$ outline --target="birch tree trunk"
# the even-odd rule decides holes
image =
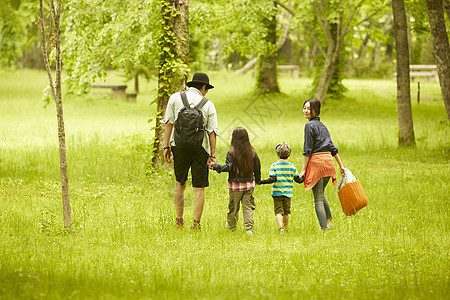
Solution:
[[[399,138],[398,142],[400,147],[410,147],[415,146],[415,139],[413,127],[410,90],[409,64],[410,64],[408,43],[407,30],[407,26],[405,8],[403,0],[393,0],[392,5],[394,20],[394,31],[396,48],[397,66],[397,98],[398,118]]]
[[[155,130],[154,151],[152,161],[153,166],[157,166],[162,160],[162,155],[163,151],[161,141],[164,141],[164,133],[162,125],[160,121],[164,116],[167,104],[170,97],[174,92],[182,91],[186,88],[187,76],[187,69],[189,62],[189,27],[188,0],[162,0],[161,19],[163,23],[163,34],[160,41],[161,49],[160,65],[158,79],[157,110],[155,124]]]
[[[59,154],[60,156],[60,171],[62,194],[64,226],[72,230],[71,210],[70,203],[69,191],[68,172],[66,152],[65,133],[62,98],[61,85],[62,59],[61,61],[61,33],[60,29],[61,9],[62,7],[61,0],[58,1],[56,8],[53,0],[50,0],[50,13],[48,22],[47,33],[45,30],[45,24],[43,2],[44,1],[40,0],[40,20],[38,21],[40,24],[42,39],[42,49],[44,61],[47,72],[52,95],[55,102],[56,108],[58,128]],[[55,49],[56,77],[54,82],[51,70],[49,59],[49,52]],[[50,43],[47,46],[47,38],[49,38]]]
[[[448,120],[450,120],[450,47],[445,25],[444,13],[442,0],[426,0],[427,4],[430,27],[433,39],[434,50],[441,90],[446,109]]]

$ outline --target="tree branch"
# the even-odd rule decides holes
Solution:
[[[383,6],[382,6],[373,13],[362,20],[356,24],[354,25],[357,26],[358,26],[366,21],[370,19],[374,16],[376,15],[381,11],[387,6],[391,4],[387,4]]]
[[[279,1],[275,1],[277,0],[273,1],[278,5],[285,9],[285,10],[293,16],[295,16],[295,13],[288,7],[284,4]]]
[[[326,20],[325,7],[325,3],[321,0],[321,4],[322,6],[320,10],[316,3],[317,2],[312,2],[311,4],[320,24],[328,43],[330,44],[334,43],[330,30],[329,26],[329,22]],[[324,19],[322,16],[323,14],[325,17]]]
[[[350,26],[350,25],[354,18],[357,13],[357,12],[361,7],[365,0],[361,0],[355,7],[352,11],[352,9],[350,5],[349,7],[350,11],[351,11],[349,19],[342,32],[343,36],[344,36],[348,33]]]
[[[313,39],[313,40],[318,47],[321,53],[325,56],[326,56],[326,52],[324,48],[314,33],[314,32],[311,28],[307,23],[308,22],[304,21],[303,24],[310,35]]]

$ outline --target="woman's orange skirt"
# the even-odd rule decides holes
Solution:
[[[315,186],[318,181],[322,178],[327,177],[331,177],[334,185],[338,185],[336,177],[336,173],[333,159],[330,152],[322,152],[318,153],[314,153],[310,158],[306,169],[304,182],[305,190],[308,190]]]

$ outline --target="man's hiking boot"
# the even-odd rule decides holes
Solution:
[[[201,229],[201,227],[200,220],[195,220],[194,218],[193,225],[191,226],[191,230],[198,231],[202,230]]]
[[[176,218],[176,228],[181,229],[185,228],[184,227],[184,219],[182,218]]]

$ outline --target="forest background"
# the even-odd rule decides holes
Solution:
[[[57,144],[50,92],[41,58],[39,28],[39,1],[1,1],[1,82],[0,88],[1,114],[0,172],[2,245],[1,249],[0,294],[6,298],[93,298],[155,297],[280,298],[298,297],[381,298],[445,298],[449,290],[448,221],[449,124],[438,80],[421,78],[421,102],[417,103],[417,79],[411,86],[415,146],[410,149],[398,148],[398,124],[395,89],[396,55],[392,8],[388,1],[257,1],[191,1],[188,6],[188,43],[174,43],[161,18],[164,7],[174,1],[66,1],[62,9],[63,94],[67,119],[67,149],[73,222],[69,232],[64,228],[61,213]],[[369,197],[369,206],[350,219],[342,214],[334,186],[327,188],[338,228],[324,238],[319,235],[310,196],[297,186],[291,231],[283,239],[277,236],[271,211],[270,188],[257,189],[256,234],[252,239],[240,234],[230,235],[224,227],[227,197],[225,176],[212,174],[203,223],[205,230],[197,234],[173,231],[173,172],[169,166],[155,163],[155,125],[161,114],[158,106],[169,91],[161,89],[162,60],[183,76],[175,90],[182,89],[188,77],[198,70],[207,72],[216,88],[209,95],[217,107],[222,135],[218,148],[218,160],[224,159],[231,130],[240,124],[249,129],[254,145],[264,162],[263,177],[274,158],[273,147],[279,140],[288,141],[294,148],[293,162],[300,167],[304,120],[300,116],[300,103],[316,94],[330,46],[329,33],[338,32],[349,23],[324,102],[323,118],[330,128],[344,160],[362,182]],[[425,1],[405,1],[408,24],[408,46],[411,64],[436,64]],[[122,102],[100,94],[89,87],[94,83],[127,84],[127,90],[138,94],[136,102]],[[295,79],[288,73],[266,71],[264,61],[274,61],[276,65],[297,65],[301,76]],[[173,46],[187,44],[188,63],[173,56]],[[187,215],[192,205],[193,195],[187,194]],[[177,19],[180,14],[171,10],[167,20]],[[55,49],[50,46],[49,58],[55,60]],[[51,44],[53,34],[46,36]]]

